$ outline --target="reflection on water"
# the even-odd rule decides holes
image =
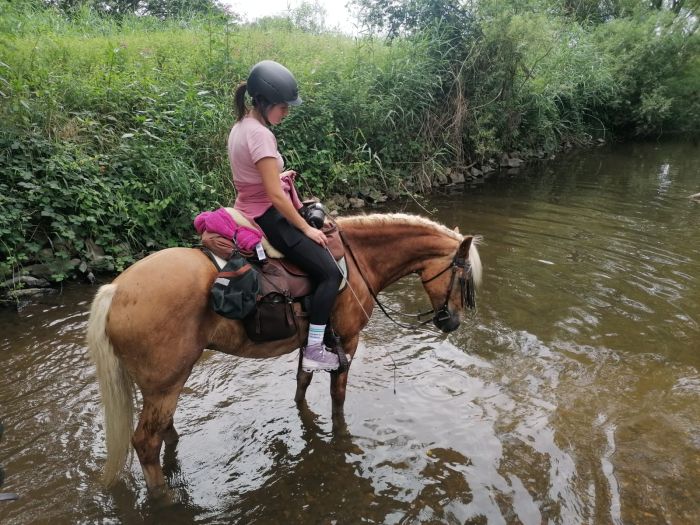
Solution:
[[[436,196],[427,205],[444,224],[484,235],[485,286],[478,296],[479,311],[450,337],[401,331],[376,312],[364,337],[349,380],[345,422],[331,422],[327,376],[318,375],[308,391],[308,406],[297,409],[293,401],[296,358],[292,355],[265,361],[243,360],[208,351],[195,368],[175,414],[181,439],[177,447],[164,450],[164,469],[178,501],[170,507],[149,501],[136,461],[126,479],[107,492],[97,482],[105,454],[94,371],[86,359],[83,337],[92,288],[77,286],[18,313],[0,311],[0,418],[6,426],[0,457],[8,478],[2,490],[21,494],[18,502],[0,502],[1,523],[358,523],[695,523],[700,521],[700,347],[700,204],[686,198],[700,190],[700,152],[688,144],[644,145],[599,149],[517,175],[500,175],[469,191]],[[398,309],[416,313],[427,302],[418,283],[407,278],[382,294],[385,302]]]

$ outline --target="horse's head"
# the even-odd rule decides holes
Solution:
[[[376,294],[392,283],[411,273],[418,273],[432,304],[433,322],[442,332],[450,332],[459,328],[461,311],[466,307],[475,308],[475,289],[480,284],[482,269],[477,247],[478,237],[464,236],[424,217],[404,214],[377,214],[344,218],[338,220],[343,241],[369,294],[384,312],[389,315],[379,301]],[[357,245],[358,258],[352,253]],[[414,317],[421,317],[425,314],[418,314]]]
[[[481,263],[474,237],[465,235],[460,242],[451,260],[447,265],[444,258],[435,259],[427,262],[421,273],[423,285],[430,298],[434,311],[433,321],[436,327],[447,333],[456,330],[460,324],[460,315],[465,307],[475,309],[475,291],[481,280]]]

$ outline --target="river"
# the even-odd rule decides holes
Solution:
[[[667,142],[604,146],[510,173],[501,173],[467,189],[451,188],[420,202],[392,203],[385,211],[419,212],[466,233],[482,234],[483,287],[477,295],[478,309],[456,333],[445,336],[399,329],[377,310],[363,335],[348,383],[345,431],[332,430],[327,376],[317,374],[307,394],[308,406],[299,411],[294,403],[296,354],[257,362],[207,351],[197,364],[181,398],[175,419],[181,436],[177,449],[165,452],[166,473],[177,497],[173,505],[150,501],[136,460],[128,477],[108,491],[98,484],[105,451],[94,366],[86,359],[84,336],[89,304],[96,289],[86,285],[67,286],[61,295],[48,297],[18,312],[0,309],[0,421],[6,426],[0,456],[7,477],[0,491],[19,493],[17,502],[0,502],[0,523],[170,523],[430,523],[497,524],[699,523],[700,515],[700,203],[687,198],[700,191],[700,147],[689,143]],[[407,277],[380,295],[388,306],[414,313],[428,304],[418,281]]]

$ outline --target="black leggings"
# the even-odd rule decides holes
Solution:
[[[315,289],[312,296],[309,315],[311,324],[323,325],[327,324],[342,278],[341,273],[330,254],[326,249],[310,239],[294,226],[272,206],[261,216],[255,219],[257,223],[262,229],[271,245],[282,253],[292,262],[308,273],[315,285]]]

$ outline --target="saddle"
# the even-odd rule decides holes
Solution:
[[[232,240],[218,233],[204,231],[201,235],[202,244],[219,272],[234,253],[239,253],[249,261],[258,273],[260,288],[256,311],[243,321],[249,338],[254,341],[260,342],[287,338],[297,332],[296,317],[303,317],[307,309],[307,299],[313,291],[313,285],[307,273],[286,258],[268,242],[264,235],[261,241],[264,254],[253,251],[247,252],[240,249]],[[321,230],[327,237],[329,250],[337,262],[343,276],[339,290],[343,290],[347,282],[347,269],[344,253],[344,248],[337,226],[333,223],[327,221]],[[233,208],[226,208],[238,225],[259,229]]]
[[[220,260],[218,266],[222,267],[234,251],[238,251],[250,262],[254,264],[260,273],[261,281],[261,296],[273,291],[286,292],[295,299],[305,297],[312,293],[313,286],[306,272],[283,256],[284,255],[273,247],[263,234],[261,241],[265,257],[263,261],[255,251],[246,252],[237,247],[232,240],[213,232],[204,231],[201,236],[202,245]],[[347,277],[347,269],[345,259],[345,250],[337,226],[327,220],[321,230],[326,236],[328,240],[328,248],[340,267],[343,277]],[[236,210],[232,208],[225,208],[237,224],[251,228],[260,229]],[[345,288],[346,282],[343,278],[339,290]]]

